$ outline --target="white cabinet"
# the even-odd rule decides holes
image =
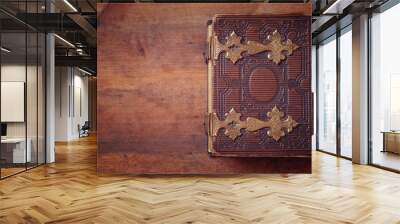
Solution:
[[[31,162],[32,160],[32,152],[31,147],[32,149],[32,143],[31,139],[28,138],[26,142],[25,143],[25,138],[9,138],[5,139],[2,139],[1,142],[2,145],[8,148],[11,147],[12,149],[12,163],[20,163]],[[27,143],[26,152],[25,149],[25,144]]]

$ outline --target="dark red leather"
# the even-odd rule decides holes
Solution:
[[[299,124],[293,131],[277,141],[267,135],[268,127],[255,132],[248,132],[242,129],[242,134],[235,141],[224,135],[224,129],[220,129],[213,145],[216,156],[241,156],[245,157],[258,156],[294,157],[303,156],[308,157],[311,153],[311,143],[313,128],[313,118],[311,82],[311,34],[310,29],[311,17],[307,16],[232,16],[219,16],[214,20],[213,28],[221,43],[225,43],[225,38],[233,31],[245,41],[249,40],[266,43],[268,35],[276,30],[282,35],[283,40],[290,39],[300,47],[278,65],[267,59],[267,51],[251,56],[246,56],[234,64],[221,53],[214,67],[213,94],[213,106],[220,120],[224,120],[224,114],[233,108],[242,114],[242,120],[249,116],[264,120],[268,120],[267,113],[276,105],[284,114],[292,116]]]

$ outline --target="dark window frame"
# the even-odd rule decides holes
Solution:
[[[341,99],[340,94],[340,80],[341,74],[340,59],[341,61],[340,54],[340,37],[344,34],[348,32],[352,32],[352,22],[344,27],[338,30],[333,34],[319,41],[316,45],[316,53],[315,51],[316,57],[316,108],[315,112],[316,120],[316,151],[322,152],[331,155],[346,159],[347,160],[352,160],[352,158],[342,155],[341,150],[341,130],[340,107]],[[320,92],[319,85],[320,82],[319,77],[319,50],[318,52],[319,46],[323,43],[327,43],[331,41],[336,41],[336,153],[329,152],[319,147],[319,104],[320,104],[319,99],[319,90]]]

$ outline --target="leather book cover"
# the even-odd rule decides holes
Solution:
[[[216,15],[208,27],[208,113],[207,117],[208,143],[208,151],[215,156],[244,157],[309,157],[311,153],[313,128],[313,97],[311,87],[311,16],[276,16]]]

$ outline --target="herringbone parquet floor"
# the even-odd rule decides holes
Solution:
[[[250,175],[226,176],[97,176],[95,167],[96,161],[96,139],[92,137],[80,141],[57,145],[57,163],[40,167],[22,174],[0,181],[0,223],[166,223],[170,224],[189,223],[208,223],[212,224],[241,223],[362,223],[380,224],[400,223],[400,175],[371,167],[354,165],[348,161],[317,152],[314,154],[313,175]]]

